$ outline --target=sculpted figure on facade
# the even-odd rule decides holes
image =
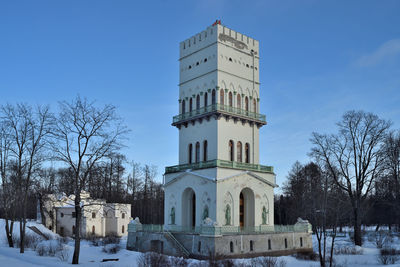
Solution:
[[[227,225],[231,225],[231,209],[229,204],[226,205],[225,215],[225,219],[226,223],[225,224]]]

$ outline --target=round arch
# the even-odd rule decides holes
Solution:
[[[252,189],[245,187],[247,188],[242,189],[242,190],[239,195],[239,223],[240,227],[251,227],[255,225],[255,202],[254,193]]]
[[[182,206],[182,214],[181,218],[182,220],[181,224],[182,226],[191,227],[195,227],[196,225],[196,196],[195,191],[190,187],[188,187],[183,191],[182,196],[182,202],[181,200]]]

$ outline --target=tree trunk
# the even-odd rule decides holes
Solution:
[[[9,246],[10,247],[14,247],[12,236],[13,230],[14,221],[11,221],[11,224],[9,224],[9,220],[7,219],[5,219],[5,227],[7,239]]]
[[[354,219],[353,217],[354,223],[354,241],[355,245],[360,246],[362,245],[361,229],[361,225],[359,216],[359,210],[356,206],[354,209],[353,207]]]
[[[75,222],[75,238],[74,251],[73,255],[72,264],[79,264],[80,244],[80,239],[81,231],[80,233],[81,223],[81,215],[80,196],[80,192],[77,192],[75,196],[75,211],[76,215]]]
[[[25,237],[25,229],[23,221],[23,220],[24,219],[20,220],[20,253],[24,253],[24,249]]]

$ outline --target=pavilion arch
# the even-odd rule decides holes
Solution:
[[[182,199],[181,204],[182,202],[182,207],[181,211],[182,211],[181,217],[182,221],[181,224],[182,226],[191,227],[195,227],[196,225],[196,196],[195,192],[191,187],[188,187],[183,191],[182,195]]]
[[[219,88],[223,89],[227,89],[227,88],[226,84],[224,80],[222,80],[221,83],[221,87]]]
[[[247,187],[243,189],[242,189],[239,195],[239,223],[240,227],[251,227],[255,225],[255,204],[254,191]]]

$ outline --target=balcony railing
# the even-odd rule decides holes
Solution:
[[[311,232],[311,224],[280,225],[263,225],[247,227],[233,226],[200,226],[192,227],[188,226],[168,225],[167,226],[161,225],[130,224],[128,226],[128,232],[135,232],[139,231],[150,232],[163,232],[165,231],[181,233],[187,233],[207,235],[229,235],[250,234],[273,233],[281,233],[304,232]]]
[[[175,124],[182,121],[189,120],[196,117],[209,113],[219,111],[217,112],[225,113],[242,117],[262,122],[265,124],[266,122],[266,116],[262,114],[257,113],[248,111],[238,108],[230,106],[218,104],[214,104],[212,105],[206,106],[192,111],[177,115],[173,117],[173,124]]]
[[[183,171],[189,169],[194,169],[192,170],[201,169],[219,167],[229,168],[233,169],[248,170],[256,171],[260,172],[273,173],[273,166],[266,166],[257,164],[253,164],[231,161],[223,160],[215,159],[217,160],[204,161],[196,163],[178,165],[174,166],[166,167],[165,174],[178,172]]]

